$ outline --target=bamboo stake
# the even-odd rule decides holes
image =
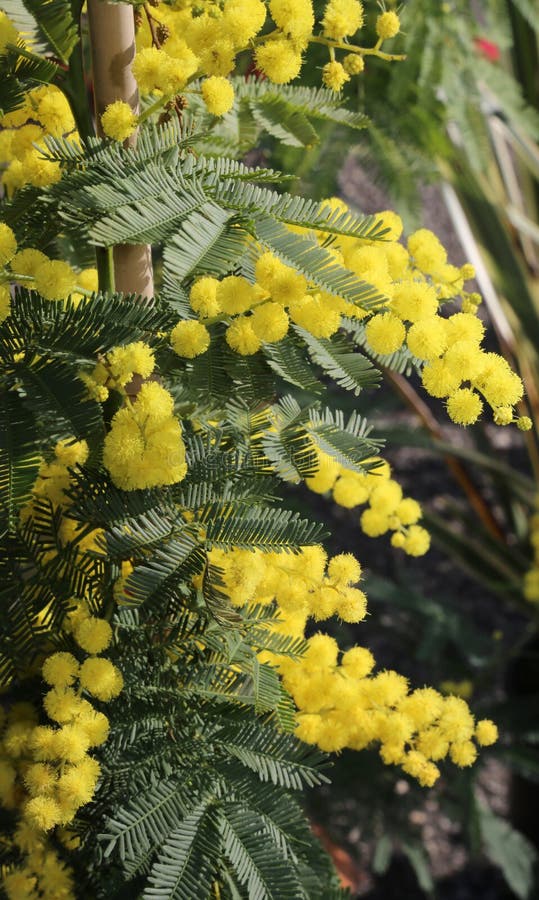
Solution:
[[[134,7],[125,3],[109,3],[104,0],[88,0],[88,17],[91,47],[95,109],[98,133],[103,134],[101,127],[101,115],[109,104],[117,100],[122,100],[130,105],[135,113],[139,113],[139,99],[137,86],[130,67],[135,55]],[[115,290],[125,293],[134,293],[149,297],[154,295],[152,260],[150,245],[134,245],[122,244],[114,247],[114,272]],[[134,146],[136,142],[136,133],[126,142],[126,146]]]

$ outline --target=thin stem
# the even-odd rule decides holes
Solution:
[[[371,48],[359,47],[345,42],[332,40],[319,36],[312,35],[309,39],[309,43],[315,43],[341,50],[351,53],[355,53],[364,56],[375,56],[386,61],[401,61],[406,59],[406,55],[398,54],[389,54],[382,51],[376,46]]]

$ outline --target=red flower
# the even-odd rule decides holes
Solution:
[[[499,61],[501,54],[500,49],[498,45],[481,37],[479,37],[474,39],[475,45],[479,53],[490,61],[495,62]]]

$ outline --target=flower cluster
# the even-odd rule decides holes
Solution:
[[[115,485],[124,490],[133,490],[173,484],[182,480],[187,472],[181,425],[173,413],[174,401],[170,393],[157,382],[147,382],[142,385],[134,401],[126,398],[125,405],[117,411],[112,420],[110,429],[104,441],[103,463],[108,470]]]
[[[94,617],[83,603],[79,603],[65,621],[65,627],[86,657],[81,663],[71,652],[57,651],[45,659],[42,668],[43,679],[49,688],[43,698],[43,707],[51,724],[39,724],[37,712],[30,703],[15,704],[10,711],[2,735],[0,769],[0,799],[3,807],[19,811],[20,821],[13,840],[24,858],[22,863],[5,874],[3,884],[8,897],[38,896],[29,889],[39,890],[48,898],[74,897],[72,878],[49,845],[44,834],[57,826],[65,827],[73,821],[79,809],[93,799],[100,774],[100,763],[88,752],[107,741],[110,726],[106,715],[94,707],[84,694],[103,702],[109,702],[118,696],[123,686],[122,674],[109,660],[99,655],[108,648],[112,639],[112,628],[105,619]]]
[[[296,733],[299,738],[328,752],[340,751],[346,747],[357,750],[378,744],[383,763],[397,765],[425,786],[433,785],[440,773],[436,763],[448,757],[458,766],[470,766],[475,760],[477,752],[474,742],[486,746],[497,740],[497,727],[487,719],[476,723],[465,700],[455,696],[445,697],[432,688],[410,690],[407,679],[394,671],[373,672],[375,661],[370,651],[358,645],[341,654],[337,642],[326,634],[318,633],[307,639],[307,651],[299,658],[262,651],[259,658],[277,667],[287,691],[292,695],[298,711]],[[338,555],[328,560],[321,546],[303,547],[296,555],[236,549],[230,551],[212,550],[209,558],[221,571],[226,592],[234,606],[257,604],[266,607],[273,605],[275,617],[267,627],[292,638],[304,638],[307,620],[324,621],[334,616],[351,623],[361,622],[366,616],[366,595],[356,585],[361,577],[361,564],[350,554]]]
[[[63,439],[55,445],[54,454],[51,460],[42,462],[28,502],[21,509],[20,516],[22,524],[33,518],[34,528],[39,528],[36,513],[40,502],[47,501],[51,504],[57,514],[55,521],[57,528],[53,543],[46,541],[47,549],[42,551],[39,558],[41,564],[45,565],[58,554],[58,549],[72,545],[79,557],[89,552],[94,554],[103,552],[98,541],[102,534],[100,529],[88,530],[79,522],[69,516],[70,499],[68,495],[71,479],[70,469],[85,463],[88,457],[88,447],[85,441],[76,441],[72,439]]]
[[[252,52],[254,66],[259,74],[276,84],[286,84],[299,77],[309,43],[323,44],[328,48],[329,61],[322,69],[322,83],[331,90],[340,91],[347,81],[364,70],[366,56],[377,56],[385,60],[400,59],[381,51],[382,42],[396,36],[400,29],[399,16],[393,12],[381,12],[376,21],[376,43],[370,47],[360,47],[351,41],[364,24],[365,16],[361,0],[328,0],[320,21],[316,22],[312,0],[269,0],[268,4],[260,0],[213,0],[205,3],[178,1],[145,9],[146,16],[141,20],[137,38],[138,50],[132,69],[142,94],[158,94],[163,106],[183,91],[199,91],[208,111],[214,116],[222,116],[230,110],[234,101],[234,89],[228,78],[235,68],[238,55],[246,51]],[[269,14],[273,25],[266,29]],[[199,87],[194,82],[203,77]]]
[[[530,535],[530,542],[533,550],[534,558],[533,565],[525,575],[523,585],[523,592],[526,599],[532,603],[539,604],[539,512],[535,512],[532,516],[529,523]],[[536,509],[539,509],[539,496],[536,500]]]
[[[71,873],[63,863],[43,830],[36,828],[23,815],[13,833],[11,848],[17,851],[18,864],[9,868],[3,868],[1,885],[8,900],[22,900],[40,897],[49,900],[74,900],[74,881]],[[0,804],[4,809],[14,812],[23,810],[29,797],[25,774],[31,770],[33,764],[31,751],[28,746],[30,737],[37,725],[38,715],[31,703],[20,702],[12,705],[7,716],[2,713],[0,754]]]
[[[348,509],[367,504],[359,519],[360,527],[365,535],[375,538],[392,531],[391,544],[411,556],[422,556],[429,550],[430,536],[427,530],[418,524],[422,514],[421,505],[411,497],[403,497],[402,487],[391,476],[391,468],[387,462],[377,457],[364,462],[369,471],[361,473],[345,468],[330,456],[317,449],[318,470],[314,476],[306,479],[306,485],[313,491],[321,494],[331,491],[333,499],[338,505]]]
[[[74,119],[67,99],[60,89],[51,85],[43,85],[27,92],[21,105],[15,110],[0,118],[0,162],[4,167],[2,182],[9,196],[18,189],[26,185],[32,185],[42,188],[60,181],[61,173],[60,165],[56,162],[45,159],[36,145],[48,136],[57,137],[68,136],[72,139],[76,139],[77,135]]]
[[[154,352],[150,346],[140,340],[123,346],[116,347],[100,360],[91,373],[80,372],[79,376],[86,386],[90,395],[101,403],[106,401],[112,389],[123,394],[124,403],[114,416],[104,442],[103,461],[115,484],[123,490],[132,490],[174,484],[183,479],[187,471],[181,425],[174,413],[174,398],[156,379]],[[192,323],[205,331],[197,322]]]
[[[51,259],[47,255],[36,249],[30,248],[18,250],[15,236],[11,228],[4,223],[0,223],[0,270],[0,314],[0,323],[10,315],[11,301],[9,282],[21,284],[36,290],[44,299],[55,301],[64,300],[69,297],[74,305],[78,305],[85,297],[98,290],[98,277],[96,268],[87,268],[77,273],[67,262]]]

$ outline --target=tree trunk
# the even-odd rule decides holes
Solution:
[[[133,6],[123,3],[112,4],[101,0],[87,0],[92,60],[94,99],[98,134],[103,134],[101,127],[101,116],[107,106],[114,101],[121,100],[129,104],[135,113],[139,113],[139,98],[137,86],[130,67],[135,55],[135,30]],[[152,261],[150,245],[124,245],[116,245],[113,252],[114,266],[114,287],[116,291],[150,296],[154,294]],[[126,143],[129,147],[136,145],[136,131]]]

